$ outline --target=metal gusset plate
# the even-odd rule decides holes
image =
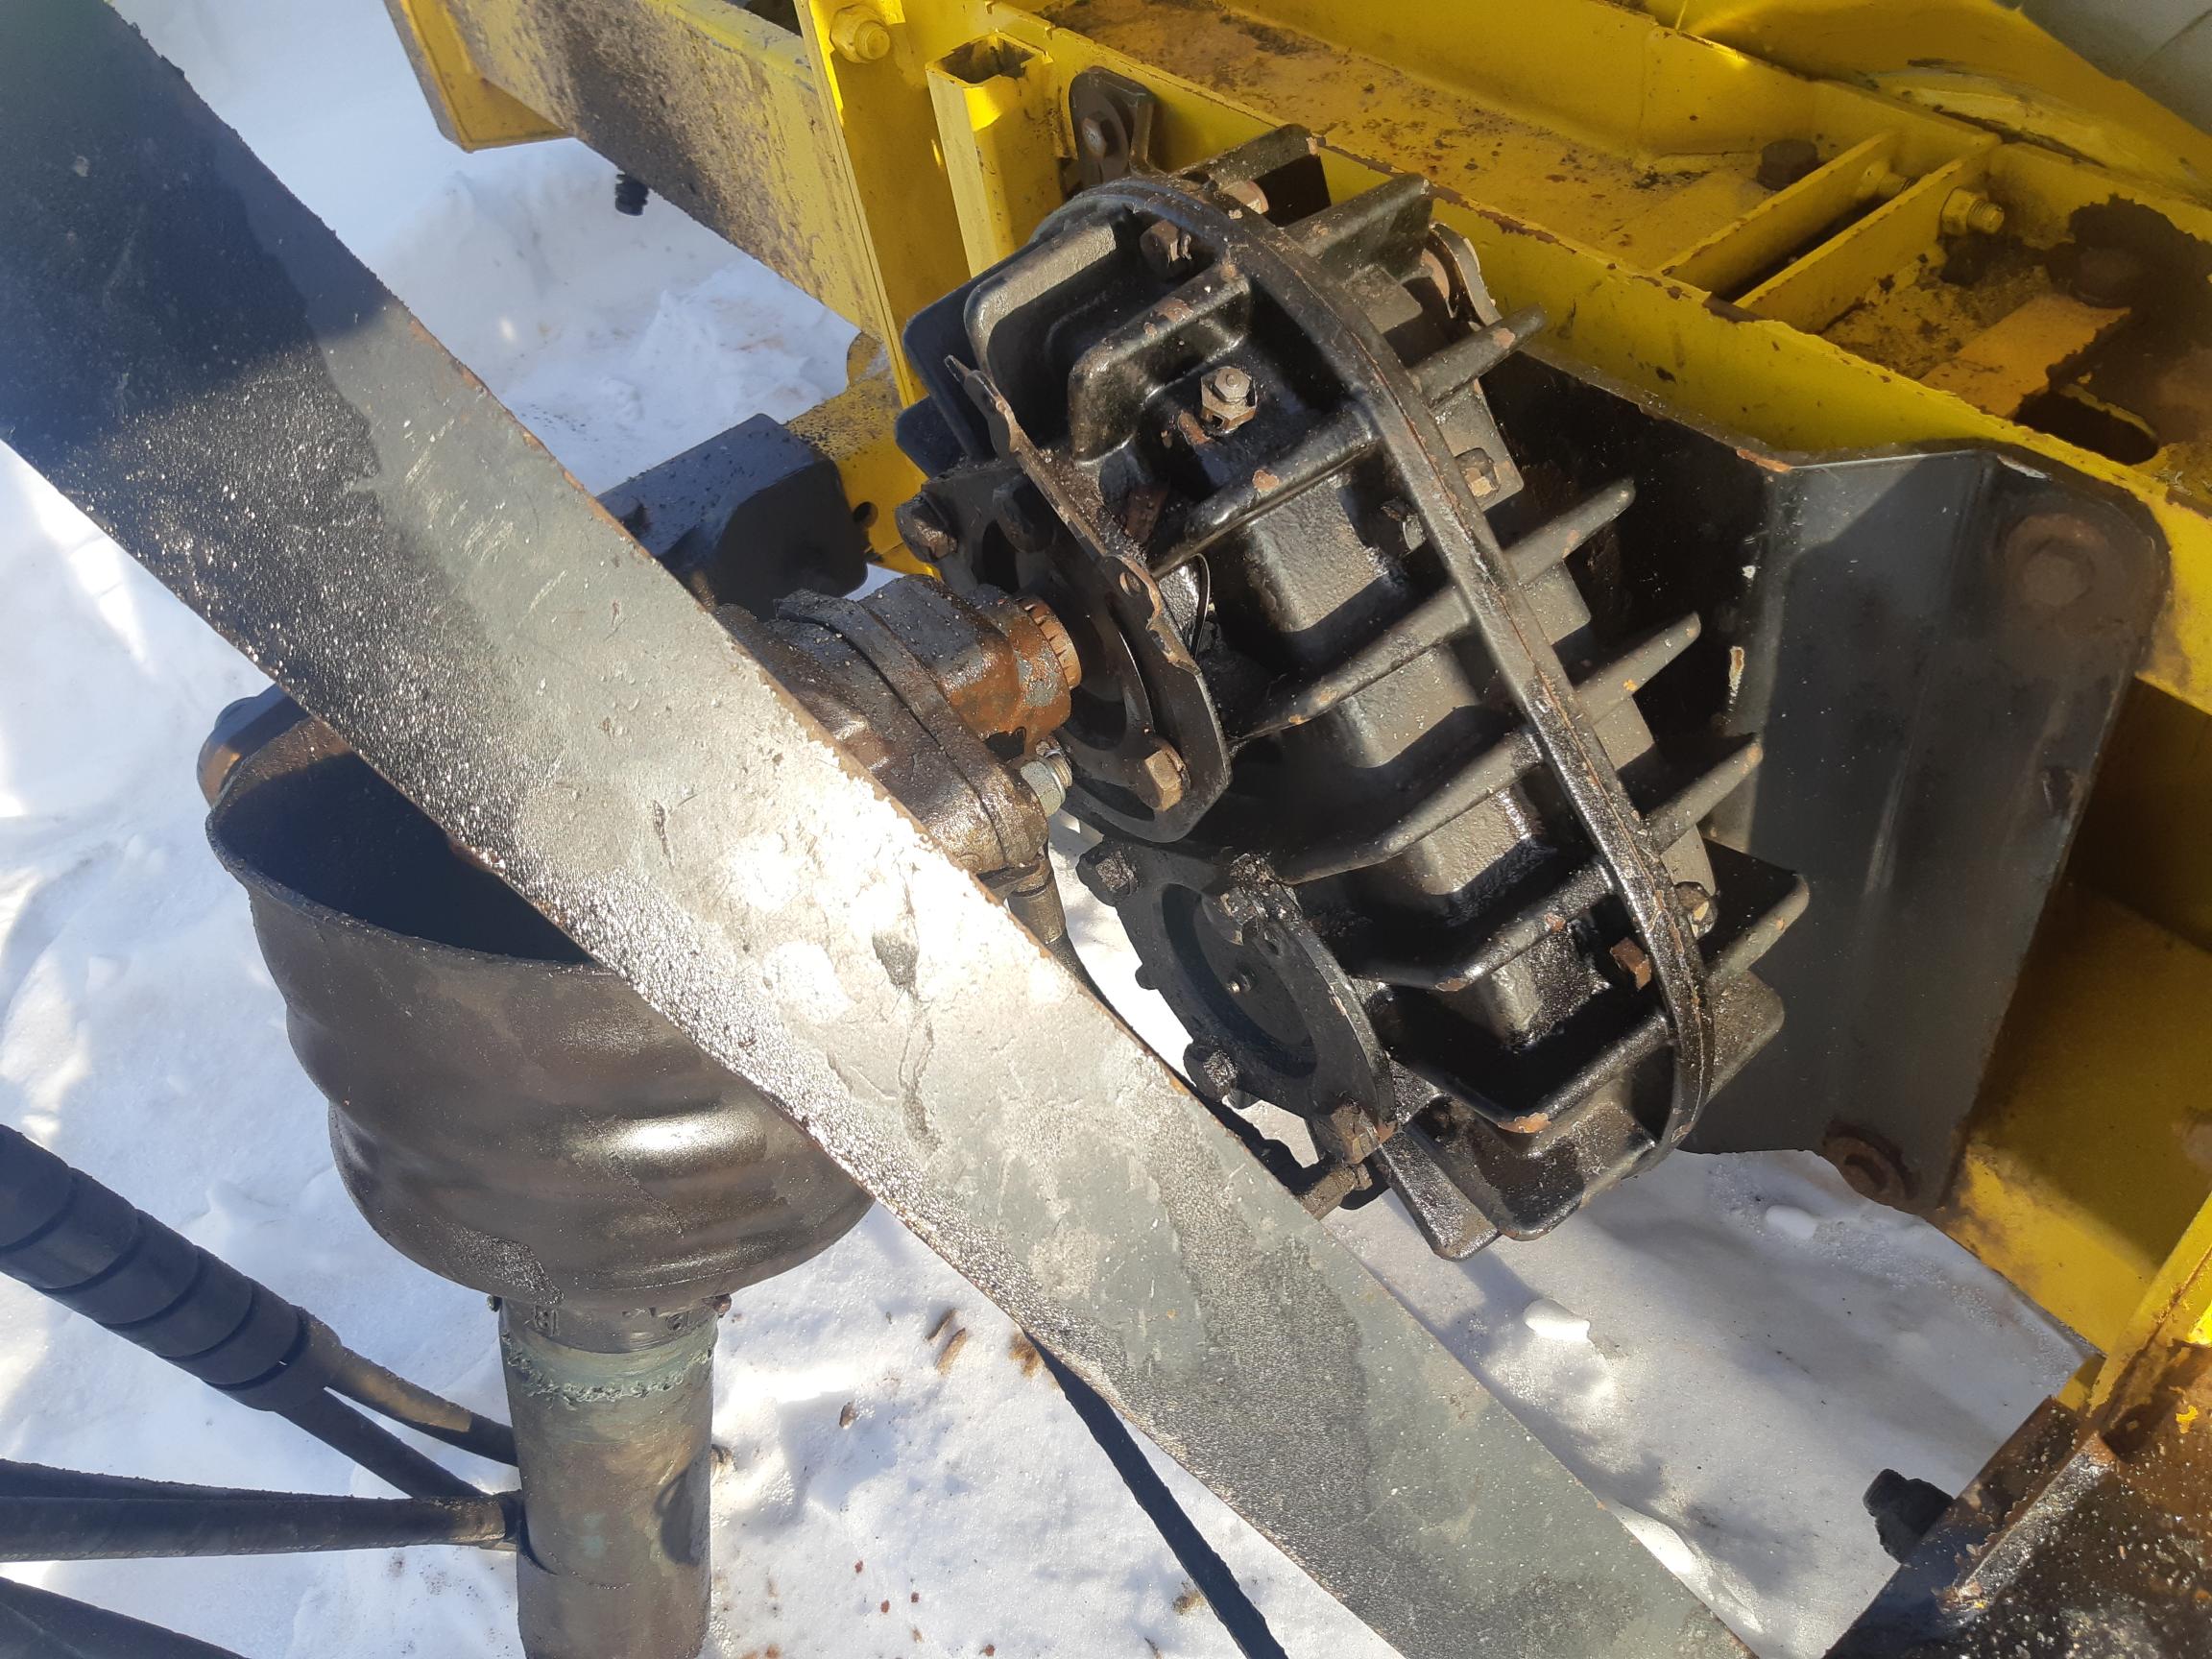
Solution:
[[[1736,1644],[1179,1086],[1168,1071],[989,900],[400,308],[98,0],[7,0],[0,8],[0,435],[437,820],[710,1052],[756,1082],[920,1235],[1405,1654],[1425,1658],[1723,1654]]]
[[[2150,517],[2113,491],[2024,454],[1984,446],[1835,456],[1781,456],[1651,411],[1631,395],[1524,357],[1490,382],[1509,425],[1545,432],[1570,489],[1632,477],[1643,510],[1618,528],[1598,590],[1625,607],[1654,595],[1713,619],[1690,653],[1692,673],[1653,686],[1656,719],[1759,734],[1767,756],[1756,781],[1714,814],[1716,838],[1805,875],[1816,902],[1762,973],[1791,1012],[1778,1039],[1704,1115],[1691,1146],[1711,1152],[1791,1146],[1825,1150],[1860,1187],[1890,1203],[1923,1209],[1939,1202],[2041,916],[2077,829],[2108,733],[2150,636],[2167,582],[2167,552]],[[1725,702],[1695,701],[1696,686],[1726,687]]]

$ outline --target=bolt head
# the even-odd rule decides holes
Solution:
[[[853,5],[841,8],[830,19],[831,44],[839,56],[851,61],[863,63],[878,61],[889,56],[893,43],[888,25],[871,5]]]
[[[1123,901],[1136,891],[1138,880],[1136,871],[1123,854],[1110,847],[1096,850],[1080,860],[1078,873],[1086,887],[1102,902],[1111,905]]]
[[[1248,373],[1237,364],[1222,364],[1209,372],[1201,380],[1201,410],[1208,425],[1218,433],[1234,430],[1253,418],[1257,408],[1257,390]]]
[[[1240,1086],[1239,1072],[1235,1061],[1225,1050],[1209,1044],[1193,1042],[1186,1051],[1185,1070],[1194,1088],[1210,1098],[1220,1102]]]
[[[1190,259],[1192,249],[1191,237],[1179,227],[1163,219],[1150,226],[1139,239],[1140,253],[1156,276],[1178,276]]]
[[[1179,804],[1187,788],[1187,771],[1179,754],[1169,745],[1159,743],[1139,763],[1138,774],[1132,784],[1133,791],[1143,805],[1155,813],[1164,813]]]
[[[1264,905],[1256,895],[1244,889],[1233,887],[1223,892],[1205,895],[1200,902],[1200,913],[1211,927],[1227,942],[1238,945],[1244,942],[1246,926],[1264,916]]]
[[[1702,885],[1692,881],[1676,883],[1676,896],[1696,935],[1701,938],[1710,932],[1718,918],[1717,907],[1711,895]]]
[[[1083,116],[1078,125],[1078,136],[1085,153],[1094,160],[1103,160],[1112,154],[1115,146],[1112,133],[1103,118],[1096,114]]]
[[[1070,779],[1066,760],[1041,756],[1021,764],[1017,775],[1035,796],[1046,817],[1057,813],[1065,802]]]

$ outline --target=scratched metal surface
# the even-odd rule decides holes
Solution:
[[[1029,940],[558,467],[97,0],[0,0],[0,436],[432,815],[717,1058],[751,1078],[929,1243],[1410,1659],[1725,1654],[1737,1645],[1182,1089],[1169,1071]]]

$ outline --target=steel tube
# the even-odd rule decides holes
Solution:
[[[528,1659],[694,1659],[706,1640],[709,1606],[709,1516],[713,1313],[700,1307],[646,1329],[564,1318],[557,1326],[548,1311],[509,1304],[501,1312],[501,1350],[521,1474],[525,1525],[517,1574],[520,1630]]]
[[[444,1545],[493,1546],[513,1538],[514,1512],[503,1499],[362,1499],[330,1496],[242,1492],[184,1500],[167,1497],[38,1497],[0,1499],[0,1561],[13,1562],[313,1552]]]
[[[5,1578],[0,1578],[0,1656],[65,1655],[69,1659],[242,1659],[233,1651],[113,1612]]]

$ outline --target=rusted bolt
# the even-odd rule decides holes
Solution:
[[[1499,469],[1493,457],[1479,447],[1458,458],[1460,468],[1471,492],[1479,503],[1496,493],[1500,487]]]
[[[1994,236],[2005,228],[2006,215],[2003,206],[1981,192],[1967,189],[1955,189],[1946,199],[1940,214],[1941,229],[1950,234],[1975,233]]]
[[[1150,226],[1139,239],[1140,253],[1156,276],[1170,276],[1180,275],[1189,262],[1192,252],[1192,241],[1188,232],[1168,221],[1161,220]]]
[[[1133,791],[1141,802],[1154,813],[1163,813],[1174,807],[1182,800],[1187,784],[1187,772],[1180,756],[1171,745],[1158,743],[1139,761],[1137,778],[1132,782]]]
[[[1633,938],[1624,938],[1612,945],[1609,953],[1614,963],[1635,990],[1643,990],[1651,982],[1653,972],[1651,961],[1640,943]]]
[[[1330,1112],[1328,1120],[1340,1144],[1342,1156],[1348,1163],[1362,1163],[1379,1151],[1382,1138],[1373,1118],[1357,1101],[1345,1099]]]
[[[1078,866],[1078,874],[1088,889],[1102,902],[1112,905],[1134,894],[1138,884],[1136,872],[1126,857],[1118,850],[1100,849],[1086,856]]]
[[[1257,895],[1243,888],[1232,887],[1223,892],[1205,895],[1200,903],[1200,914],[1223,939],[1232,944],[1243,944],[1246,926],[1265,916],[1265,906]]]
[[[849,61],[866,63],[879,61],[890,54],[893,42],[889,27],[874,7],[866,5],[849,5],[839,9],[830,18],[830,37],[834,51]]]
[[[1252,419],[1257,409],[1257,392],[1248,373],[1236,364],[1223,364],[1209,372],[1201,381],[1201,409],[1207,424],[1216,432],[1233,431]]]
[[[1114,137],[1104,119],[1096,113],[1084,115],[1078,124],[1078,138],[1086,154],[1096,160],[1102,160],[1113,155],[1115,148]]]
[[[1697,937],[1702,938],[1710,932],[1718,918],[1717,908],[1711,896],[1703,886],[1695,882],[1686,881],[1675,884],[1676,896]]]
[[[1904,1207],[1911,1194],[1913,1184],[1897,1147],[1880,1134],[1852,1124],[1837,1124],[1830,1129],[1819,1148],[1821,1155],[1836,1166],[1848,1185],[1863,1196],[1893,1207]]]
[[[1254,214],[1263,215],[1268,211],[1269,203],[1265,193],[1256,181],[1249,180],[1231,180],[1217,186],[1218,193]]]
[[[1185,1070],[1194,1089],[1216,1102],[1224,1100],[1240,1086],[1239,1071],[1233,1058],[1219,1046],[1195,1041],[1186,1050]]]

